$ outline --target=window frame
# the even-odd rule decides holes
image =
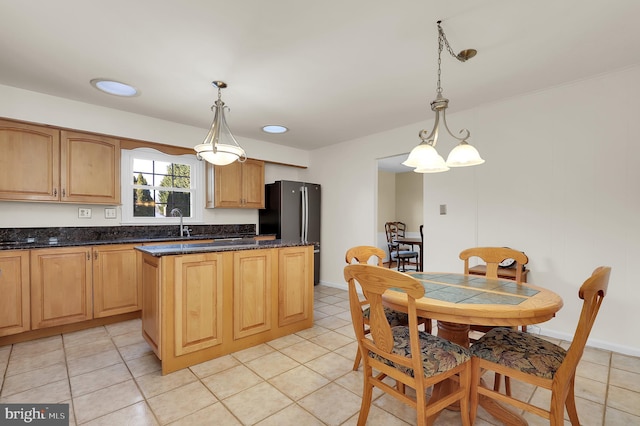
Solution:
[[[134,217],[133,195],[134,187],[132,177],[134,172],[133,167],[134,159],[167,162],[171,163],[189,165],[191,172],[190,181],[191,187],[189,191],[191,195],[191,216],[182,218],[184,223],[193,224],[203,224],[204,198],[204,166],[202,161],[197,160],[195,154],[173,155],[164,153],[152,148],[121,149],[121,184],[122,216],[121,223],[127,225],[164,225],[175,224],[179,218],[173,217]]]

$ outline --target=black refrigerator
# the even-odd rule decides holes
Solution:
[[[259,210],[259,234],[275,234],[277,239],[281,239],[285,241],[298,241],[314,243],[314,284],[319,284],[320,256],[320,224],[321,202],[321,188],[319,184],[291,181],[278,181],[265,185],[265,209]]]

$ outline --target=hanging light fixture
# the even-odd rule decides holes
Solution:
[[[443,97],[441,83],[441,55],[444,45],[453,57],[463,62],[475,56],[477,52],[474,48],[465,50],[456,55],[453,51],[448,42],[441,26],[441,21],[437,21],[438,31],[438,59],[437,92],[436,99],[431,102],[431,108],[436,114],[433,128],[430,133],[423,129],[418,134],[422,142],[411,151],[407,159],[402,164],[409,167],[415,167],[414,172],[421,173],[433,173],[447,171],[451,167],[460,167],[476,165],[484,163],[477,150],[466,142],[471,133],[465,128],[459,132],[463,137],[455,137],[447,126],[445,114],[449,100]],[[449,154],[446,162],[437,152],[435,148],[440,134],[440,115],[442,115],[442,125],[449,135],[460,142]]]
[[[221,98],[221,89],[226,88],[227,84],[221,81],[213,81],[212,84],[218,88],[218,98],[210,109],[215,112],[212,126],[203,143],[195,146],[196,156],[198,160],[204,160],[215,165],[221,166],[230,164],[237,160],[243,163],[247,158],[244,150],[238,143],[229,129],[224,114],[225,105]]]

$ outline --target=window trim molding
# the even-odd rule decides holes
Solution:
[[[133,217],[133,199],[132,195],[133,185],[131,177],[133,172],[133,162],[134,158],[183,164],[187,164],[191,167],[192,205],[192,217],[184,217],[183,222],[187,224],[202,224],[204,207],[204,167],[203,162],[197,160],[195,154],[171,155],[152,148],[143,147],[131,149],[121,149],[121,184],[122,204],[121,225],[165,225],[179,223],[179,217]]]

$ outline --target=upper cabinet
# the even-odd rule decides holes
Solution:
[[[264,191],[264,162],[259,160],[249,159],[242,163],[237,161],[231,164],[224,166],[213,166],[207,163],[207,208],[248,208],[257,209],[264,208],[265,204]]]
[[[118,139],[69,131],[61,131],[61,201],[68,202],[100,204],[120,204],[120,143]]]
[[[60,141],[59,130],[51,128],[0,120],[0,184],[0,199],[11,200],[56,201],[60,199],[59,193],[60,171]]]
[[[0,121],[0,199],[100,204],[120,204],[120,143],[118,139],[5,120]]]

